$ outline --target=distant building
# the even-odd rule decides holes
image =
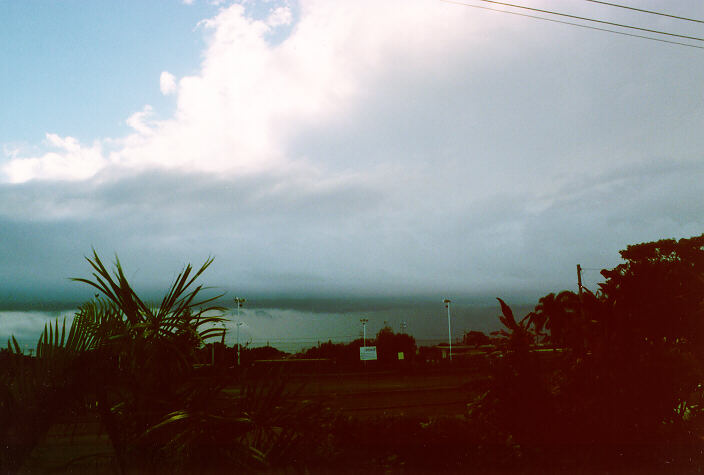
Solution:
[[[451,348],[453,358],[456,358],[466,354],[475,347],[471,346],[458,344],[453,344]],[[442,343],[435,346],[440,350],[442,359],[448,359],[450,352],[450,347],[448,343]]]
[[[486,345],[482,346],[459,344],[452,344],[452,355],[453,359],[462,359],[478,355],[484,355],[491,346]],[[450,347],[448,343],[442,343],[433,347],[440,351],[441,357],[443,359],[449,359]]]

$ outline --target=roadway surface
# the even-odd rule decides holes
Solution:
[[[468,369],[461,370],[415,373],[378,372],[311,375],[298,375],[290,379],[294,385],[303,384],[301,397],[320,401],[326,406],[348,415],[359,417],[373,417],[387,415],[403,415],[424,417],[465,414],[468,402],[472,401],[479,393],[478,387],[482,377]]]

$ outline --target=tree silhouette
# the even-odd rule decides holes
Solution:
[[[390,326],[384,326],[377,334],[373,342],[377,349],[377,356],[379,361],[385,363],[392,363],[398,361],[399,352],[404,354],[404,360],[412,358],[415,354],[416,346],[415,339],[410,335],[402,333],[394,333]]]
[[[701,359],[704,355],[704,309],[702,305],[704,293],[704,235],[687,239],[669,239],[629,246],[619,253],[626,262],[610,270],[605,270],[601,273],[607,280],[601,287],[601,291],[612,314],[609,331],[630,346],[645,340],[655,344],[667,343],[687,346],[697,353]]]

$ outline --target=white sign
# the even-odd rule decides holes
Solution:
[[[374,346],[369,346],[367,347],[360,347],[360,360],[364,361],[371,360],[377,360],[377,356],[376,347]]]

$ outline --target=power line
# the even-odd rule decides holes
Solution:
[[[454,4],[479,9],[514,15],[529,18],[535,19],[593,30],[611,33],[626,36],[654,41],[700,49],[704,49],[704,47],[686,43],[630,33],[587,25],[544,17],[516,12],[476,5],[450,0],[439,0],[445,3]]]
[[[637,8],[629,6],[596,0],[584,0],[586,1],[599,4],[635,11],[667,17],[675,19],[700,23],[704,23],[704,20],[695,19],[659,12]]]
[[[514,4],[501,2],[494,0],[477,0],[482,2],[517,8],[532,11],[581,20],[625,28],[670,36],[700,41],[704,41],[704,38],[678,34],[657,30],[623,24],[574,15],[547,10],[530,7]]]

